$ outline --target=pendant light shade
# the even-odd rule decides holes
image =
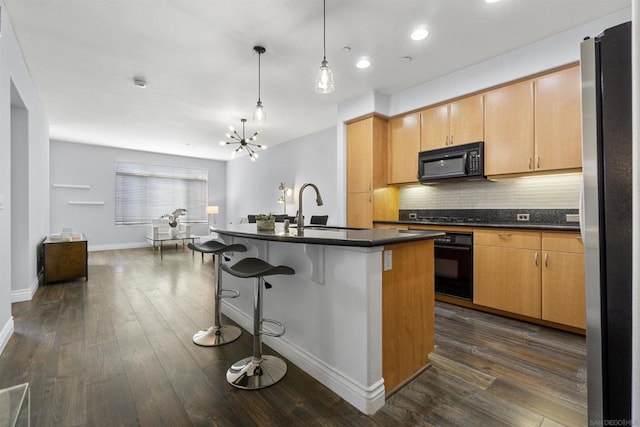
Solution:
[[[323,0],[323,59],[321,63],[321,66],[317,74],[315,84],[315,91],[322,94],[326,94],[334,92],[335,88],[333,74],[326,59],[326,0]]]
[[[261,124],[266,122],[266,115],[264,107],[262,103],[260,95],[261,83],[261,67],[260,58],[262,54],[266,52],[265,48],[261,46],[254,46],[254,51],[258,53],[258,98],[253,114],[253,121],[257,123]]]

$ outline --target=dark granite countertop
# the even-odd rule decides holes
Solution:
[[[212,231],[224,236],[240,237],[261,240],[324,245],[370,247],[429,239],[442,235],[441,232],[418,231],[414,233],[401,230],[389,229],[366,229],[324,226],[308,226],[304,228],[304,235],[298,236],[296,227],[291,227],[287,234],[284,230],[283,224],[277,223],[275,231],[257,231],[256,223],[248,224],[227,225],[223,227],[212,227]]]
[[[529,230],[554,231],[580,231],[579,224],[572,225],[562,224],[533,224],[528,222],[524,223],[470,223],[458,222],[454,223],[448,222],[439,222],[415,220],[385,221],[376,220],[373,224],[389,224],[414,225],[431,225],[457,227],[490,228],[505,228]]]

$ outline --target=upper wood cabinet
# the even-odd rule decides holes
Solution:
[[[387,152],[388,124],[386,119],[376,116],[371,116],[360,120],[347,124],[346,134],[347,168],[346,174],[347,188],[347,226],[369,228],[373,227],[373,220],[398,220],[398,193],[397,188],[387,187]]]
[[[347,192],[367,192],[377,188],[386,186],[386,161],[387,157],[386,146],[388,128],[386,120],[375,115],[361,120],[348,124],[346,133],[347,157]]]
[[[484,148],[485,160],[484,168],[486,175],[494,175],[520,173],[533,171],[534,165],[534,92],[532,79],[506,86],[485,93],[485,144]]]
[[[484,140],[484,95],[474,95],[451,103],[423,110],[422,115],[421,151]]]
[[[485,94],[485,174],[490,175],[515,174],[531,172],[581,168],[581,122],[580,75],[579,66],[574,66],[569,68],[496,89]]]
[[[388,161],[389,184],[399,184],[404,183],[417,182],[418,158],[418,153],[420,150],[420,137],[421,133],[420,124],[420,113],[414,113],[398,117],[392,118],[389,122],[390,136],[389,140]]]
[[[581,82],[579,65],[549,74],[536,79],[534,83],[535,87],[535,156],[536,160],[535,169],[540,171],[575,168],[580,168],[582,156],[581,133]]]

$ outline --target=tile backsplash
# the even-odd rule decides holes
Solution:
[[[578,208],[582,177],[581,173],[530,176],[514,178],[507,178],[494,181],[473,181],[442,183],[435,185],[420,185],[401,187],[399,193],[399,209],[574,209]]]

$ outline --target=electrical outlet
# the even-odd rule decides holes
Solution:
[[[566,222],[570,222],[577,223],[580,221],[579,214],[566,214]]]
[[[518,215],[517,213],[517,221],[529,221],[530,219],[530,215],[528,214],[519,213]]]
[[[417,219],[417,213],[410,213],[409,212],[408,217],[411,221],[413,218],[413,220]]]
[[[387,271],[392,270],[392,250],[385,250],[384,253],[384,262],[383,271]]]

